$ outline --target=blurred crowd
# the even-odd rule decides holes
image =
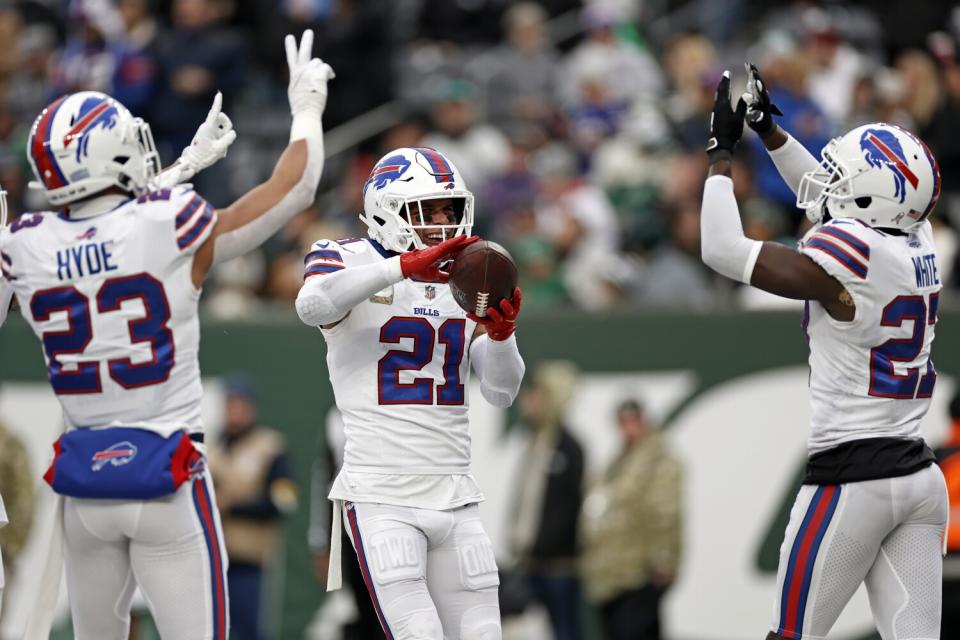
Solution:
[[[221,317],[247,317],[271,306],[288,308],[301,284],[303,250],[315,239],[366,235],[357,220],[366,176],[382,153],[399,146],[431,145],[450,156],[477,197],[476,233],[505,244],[518,263],[528,307],[570,306],[593,311],[619,308],[765,306],[781,303],[713,276],[699,261],[699,207],[706,162],[703,151],[715,85],[724,67],[743,85],[743,61],[756,62],[784,115],[779,122],[816,155],[830,138],[860,124],[883,119],[919,133],[941,162],[944,195],[934,217],[945,282],[956,289],[957,231],[960,227],[960,10],[945,2],[835,2],[735,0],[248,0],[19,0],[0,3],[0,184],[9,191],[13,213],[45,206],[42,193],[30,190],[24,147],[30,124],[43,107],[60,93],[88,89],[108,92],[150,123],[165,164],[175,159],[205,115],[215,92],[221,89],[239,135],[226,160],[196,178],[197,190],[219,207],[268,174],[287,137],[288,118],[281,36],[310,26],[318,33],[315,51],[337,70],[324,119],[329,157],[316,206],[300,215],[261,251],[220,266],[206,290],[205,311]],[[735,184],[748,236],[791,243],[804,231],[804,218],[754,134],[747,133],[735,166]]]

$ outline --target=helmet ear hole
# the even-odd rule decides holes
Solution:
[[[385,226],[386,222],[384,218],[380,217],[381,216],[374,215],[373,218],[374,221],[381,226]]]
[[[112,161],[122,165],[129,161],[129,156],[117,156],[113,157]]]
[[[872,203],[872,197],[868,196],[863,196],[854,199],[855,204],[862,209],[868,208]]]

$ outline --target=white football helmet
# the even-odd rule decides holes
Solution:
[[[926,145],[914,135],[899,127],[883,123],[872,123],[858,127],[828,143],[821,152],[821,165],[816,169],[803,175],[797,193],[797,206],[806,210],[807,216],[815,223],[822,219],[825,211],[832,218],[852,217],[860,219],[874,227],[908,230],[926,220],[940,197],[941,179],[938,163]]]
[[[27,155],[35,175],[53,206],[61,206],[94,195],[110,187],[118,187],[135,195],[148,191],[148,183],[160,171],[160,162],[149,126],[140,118],[135,118],[123,105],[103,93],[86,91],[63,96],[44,109],[33,124],[28,141]]]
[[[377,162],[364,185],[364,211],[359,217],[368,227],[369,236],[388,250],[400,252],[423,248],[424,244],[417,233],[417,229],[428,229],[442,234],[444,240],[460,235],[469,235],[472,229],[474,196],[467,188],[460,173],[448,159],[436,150],[426,147],[397,149],[387,154]],[[433,225],[424,220],[419,204],[421,200],[452,198],[458,215],[457,224]]]

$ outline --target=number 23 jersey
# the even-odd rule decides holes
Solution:
[[[14,291],[22,313],[42,343],[50,383],[61,405],[69,428],[114,426],[143,427],[166,435],[178,429],[200,431],[200,402],[202,395],[198,361],[199,335],[198,304],[200,293],[191,280],[193,256],[212,231],[216,221],[216,211],[190,188],[158,191],[125,202],[107,213],[78,221],[54,212],[24,214],[0,234],[3,278]]]
[[[807,446],[812,454],[855,439],[881,437],[921,438],[920,422],[928,410],[936,379],[931,353],[941,285],[930,223],[925,223],[909,234],[898,235],[879,231],[858,220],[840,218],[813,228],[801,242],[800,250],[841,283],[850,294],[856,308],[854,321],[843,322],[832,319],[820,303],[808,302],[805,324],[810,348],[811,432]]]
[[[469,345],[476,325],[455,302],[446,284],[405,279],[365,299],[334,327],[322,330],[327,346],[327,365],[336,403],[342,415],[346,438],[343,466],[329,497],[360,502],[366,501],[443,510],[483,499],[470,473],[471,445],[468,418]],[[305,278],[322,277],[340,270],[388,259],[392,255],[371,239],[315,242],[305,260]]]

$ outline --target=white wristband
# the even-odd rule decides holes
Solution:
[[[323,135],[322,124],[319,114],[316,114],[310,111],[304,111],[293,114],[290,132],[290,142],[302,139],[322,139]]]

